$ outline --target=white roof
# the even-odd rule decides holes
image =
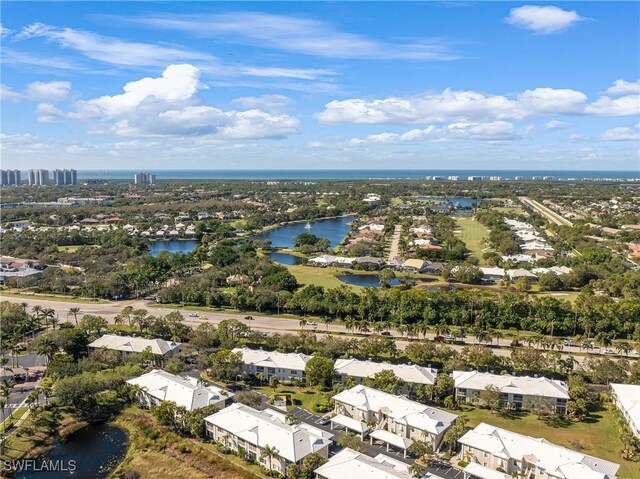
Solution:
[[[301,353],[282,353],[275,351],[254,350],[247,348],[234,348],[233,353],[242,353],[242,361],[246,364],[252,364],[256,366],[295,370],[304,370],[307,362],[312,357]]]
[[[89,347],[98,349],[103,348],[127,352],[141,353],[149,346],[153,354],[163,355],[178,348],[182,344],[172,341],[168,341],[161,339],[148,339],[136,337],[111,335],[112,334],[106,334],[89,344]]]
[[[359,433],[363,433],[367,431],[367,426],[363,423],[350,417],[343,415],[339,414],[331,418],[331,422],[345,427],[348,429],[355,431]]]
[[[352,264],[357,258],[344,257],[329,255],[322,255],[315,258],[309,259],[308,263],[330,264],[334,263],[343,264]]]
[[[619,465],[577,452],[551,443],[541,438],[535,438],[519,434],[492,426],[481,422],[475,429],[468,432],[459,440],[460,444],[489,453],[496,457],[508,460],[514,459],[520,461],[524,459],[553,477],[564,479],[615,479]]]
[[[635,427],[635,431],[640,431],[640,385],[622,384],[612,383],[611,387],[618,399],[618,401],[629,419]]]
[[[262,448],[268,445],[279,450],[278,455],[292,462],[298,462],[308,455],[318,451],[331,444],[331,434],[304,423],[293,425],[286,424],[285,415],[270,409],[260,411],[243,404],[236,403],[206,418],[206,422],[214,425],[258,447]]]
[[[368,435],[371,437],[380,440],[386,443],[390,444],[395,447],[405,450],[413,444],[413,440],[408,438],[403,437],[382,429],[378,429],[373,431]]]
[[[544,397],[569,399],[568,389],[566,384],[562,381],[549,379],[542,377],[538,377],[503,375],[499,375],[488,373],[483,373],[476,371],[453,371],[452,375],[456,388],[476,390],[483,390],[486,386],[491,385],[495,386],[503,393],[507,393],[529,395],[538,395]]]
[[[505,270],[501,268],[495,267],[483,267],[479,268],[483,274],[483,275],[487,276],[491,275],[492,276],[500,276],[500,277],[504,276],[505,272]]]
[[[564,266],[552,266],[554,267],[545,268],[539,267],[541,268],[532,268],[532,272],[536,274],[543,274],[551,272],[559,276],[564,274],[568,274],[572,272],[572,268]]]
[[[507,270],[507,272],[508,276],[512,279],[521,277],[536,278],[536,275],[531,272],[527,270],[522,268],[517,268],[519,269],[511,269]]]
[[[437,370],[416,365],[382,363],[370,361],[364,361],[356,359],[338,359],[335,363],[335,369],[336,373],[359,378],[367,377],[371,377],[377,373],[386,370],[392,370],[397,377],[408,383],[433,385],[435,382]]]
[[[457,419],[456,415],[401,397],[361,385],[357,385],[350,389],[341,392],[332,397],[336,401],[353,406],[362,411],[378,411],[382,410],[397,423],[409,425],[418,429],[437,435],[446,430]]]
[[[464,472],[481,479],[514,479],[511,475],[504,473],[498,471],[481,465],[477,463],[471,462],[464,468]]]
[[[384,455],[380,454],[374,458],[348,448],[345,448],[331,458],[324,464],[313,472],[326,479],[352,479],[356,478],[379,479],[409,479],[412,477],[408,470],[408,465]]]
[[[173,401],[179,406],[183,406],[189,411],[224,401],[230,395],[221,389],[213,386],[206,387],[202,385],[198,385],[196,378],[185,378],[171,374],[161,370],[152,370],[152,371],[136,378],[128,380],[127,383],[137,385],[148,394],[160,401]]]

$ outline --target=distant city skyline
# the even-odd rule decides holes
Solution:
[[[524,2],[329,2],[158,2],[2,2],[2,168],[58,169],[159,171],[173,169],[410,170],[614,170],[640,171],[640,5],[636,2],[557,2],[534,5]]]

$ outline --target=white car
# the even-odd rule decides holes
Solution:
[[[316,322],[312,321],[308,321],[306,324],[310,326],[316,326],[319,324]]]
[[[189,312],[188,317],[199,317],[198,313],[190,313]]]

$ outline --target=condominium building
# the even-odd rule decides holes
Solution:
[[[105,334],[88,345],[89,352],[102,349],[106,349],[118,351],[124,357],[132,353],[141,353],[148,351],[155,355],[170,357],[181,350],[181,343],[159,339],[148,339],[136,337],[124,336]]]
[[[243,371],[249,375],[256,375],[261,374],[263,379],[267,382],[272,376],[276,376],[279,380],[284,381],[298,380],[303,381],[306,379],[305,370],[306,364],[311,357],[301,353],[282,353],[275,351],[254,350],[247,348],[234,348],[233,353],[242,353]]]
[[[21,184],[21,171],[17,169],[1,169],[1,180],[0,182],[1,186],[17,186]]]
[[[613,401],[622,413],[630,429],[635,436],[640,439],[640,385],[624,384],[611,383]]]
[[[406,384],[401,391],[406,394],[409,389],[408,385],[434,385],[437,374],[437,370],[412,364],[396,364],[375,362],[368,360],[365,361],[351,358],[353,359],[338,359],[335,363],[335,377],[338,382],[343,383],[347,377],[351,377],[357,384],[361,383],[364,378],[371,378],[377,373],[387,370],[391,370],[400,379]]]
[[[499,375],[474,371],[454,371],[452,375],[455,385],[455,397],[460,402],[473,402],[476,396],[488,386],[495,386],[500,392],[502,405],[511,409],[530,408],[533,402],[538,398],[544,399],[555,414],[566,414],[566,403],[569,399],[568,387],[563,381],[553,380],[542,377]]]
[[[147,173],[138,173],[134,175],[134,183],[137,185],[142,184],[155,185],[156,181],[156,176],[155,174]]]
[[[355,451],[349,448],[345,448],[331,458],[324,464],[314,471],[316,475],[316,479],[348,479],[355,478],[378,479],[410,479],[414,477],[409,471],[409,465],[398,460],[382,454],[372,457],[360,452]]]
[[[454,414],[444,411],[398,396],[361,385],[357,385],[352,388],[339,393],[333,397],[336,415],[332,419],[332,425],[343,426],[356,432],[363,437],[368,434],[371,439],[376,439],[405,451],[417,439],[431,444],[435,451],[439,449],[446,431],[453,425],[458,417]]]
[[[30,169],[28,172],[28,182],[30,186],[41,186],[48,185],[49,181],[49,174],[48,170],[42,169]]]
[[[138,399],[140,403],[149,407],[158,405],[164,401],[172,401],[178,406],[184,407],[189,412],[206,406],[213,405],[221,409],[225,407],[226,403],[232,397],[231,393],[214,386],[206,386],[199,384],[196,378],[177,376],[161,370],[155,369],[147,373],[127,381],[128,384],[139,386]]]
[[[529,437],[482,423],[475,428],[467,432],[459,441],[462,456],[467,462],[479,465],[473,473],[477,477],[483,478],[496,477],[491,475],[499,467],[509,476],[517,474],[521,477],[531,478],[558,479],[615,479],[619,465],[556,445],[544,439]]]
[[[77,171],[74,169],[56,169],[53,173],[54,183],[58,186],[77,185]]]
[[[249,460],[255,461],[267,468],[278,472],[283,475],[290,464],[300,464],[308,455],[315,453],[327,459],[333,435],[329,433],[305,423],[295,424],[288,424],[285,414],[269,409],[261,411],[240,403],[236,403],[218,412],[205,418],[206,433],[208,437],[230,449],[238,451],[242,448]],[[262,454],[268,448],[275,452],[270,455]]]

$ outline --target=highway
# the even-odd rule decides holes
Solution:
[[[530,207],[542,215],[546,218],[551,222],[558,225],[565,226],[573,226],[573,223],[540,203],[527,197],[518,197],[519,200],[526,206]]]
[[[67,314],[70,308],[78,306],[81,310],[80,317],[85,314],[100,315],[113,324],[115,316],[125,307],[145,308],[153,315],[165,315],[171,312],[178,311],[185,317],[185,324],[193,328],[204,323],[217,324],[226,319],[234,318],[246,324],[255,330],[270,334],[290,332],[295,333],[301,330],[313,331],[322,336],[328,333],[351,333],[341,324],[332,324],[326,325],[319,322],[317,326],[308,325],[301,329],[300,319],[288,317],[258,315],[254,313],[243,314],[212,311],[203,312],[184,309],[169,308],[150,302],[142,300],[96,303],[81,303],[56,300],[0,295],[0,300],[4,300],[17,303],[27,303],[31,309],[36,303],[45,308],[53,308],[60,322],[74,322],[73,316]],[[493,343],[493,351],[497,356],[507,356],[511,355],[510,339],[495,339]],[[570,353],[578,354],[574,357],[580,362],[586,357],[584,349],[577,347],[563,347],[562,351],[564,358]],[[403,350],[411,341],[404,339],[402,335],[396,331],[391,330],[398,349]],[[469,345],[476,344],[476,339],[467,335],[464,342]],[[460,344],[448,345],[456,350],[461,350],[464,346]],[[428,333],[425,337],[432,340],[436,334]],[[254,320],[243,319],[250,314]],[[639,353],[635,352],[630,358],[637,357]],[[189,317],[195,313],[199,317]],[[589,355],[597,355],[596,351]],[[609,356],[617,356],[616,352]]]

